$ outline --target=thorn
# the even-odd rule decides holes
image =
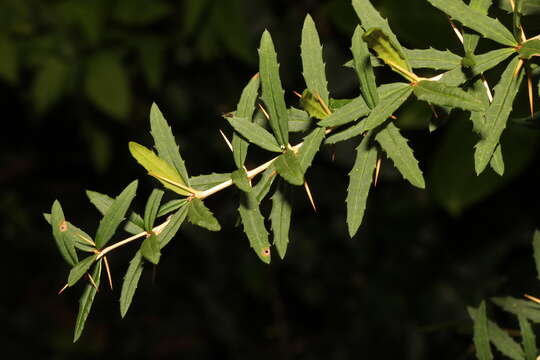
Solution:
[[[335,144],[332,144],[331,147],[332,154],[331,157],[331,161],[334,162],[335,160],[336,155]]]
[[[263,113],[267,120],[269,120],[270,116],[269,115],[262,105],[260,104],[258,104],[258,106]]]
[[[518,64],[514,73],[513,76],[515,78],[517,77],[524,63],[524,60],[520,58]]]
[[[67,284],[58,291],[57,295],[59,295],[65,291],[69,286],[68,282]]]
[[[464,44],[464,41],[463,36],[459,30],[455,25],[452,20],[448,16],[448,20],[453,30],[461,43]]]
[[[300,98],[302,98],[302,95],[296,91],[293,90],[293,92],[292,90],[293,94]]]
[[[328,115],[332,114],[331,113],[331,112],[327,105],[324,101],[320,96],[318,93],[314,95],[316,96],[316,97],[319,102],[327,114]]]
[[[428,103],[428,105],[429,105],[434,116],[434,117],[438,119],[439,117],[437,112],[435,108],[432,103]]]
[[[310,201],[312,207],[315,212],[317,212],[317,209],[313,199],[312,194],[311,192],[307,181],[304,181],[304,187],[306,191],[306,193]]]
[[[512,10],[513,11],[515,11],[515,4],[514,0],[509,0]]]
[[[394,120],[397,120],[397,117],[395,115],[391,115],[390,118]]]
[[[490,103],[494,102],[493,101],[493,96],[490,88],[484,75],[484,74],[481,75],[482,81],[482,82],[485,88],[486,88],[486,92]]]
[[[90,282],[95,289],[99,291],[99,290],[94,280],[90,274],[88,273],[86,274]]]
[[[93,246],[95,246],[95,243],[90,239],[89,239],[78,233],[77,232],[77,236],[78,236],[83,240]]]
[[[219,131],[221,135],[225,141],[227,145],[231,151],[232,152],[233,152],[233,148],[231,143],[227,137],[225,135],[221,129],[219,129]]]
[[[540,304],[540,299],[537,298],[527,294],[524,294],[524,297],[530,300],[539,304]]]
[[[378,157],[376,165],[375,172],[374,187],[376,187],[377,186],[380,170],[382,159],[381,157]]]
[[[527,83],[529,99],[530,110],[531,116],[531,120],[533,119],[534,113],[534,105],[533,90],[532,77],[530,73],[528,66],[526,69],[527,79]]]
[[[106,270],[108,278],[110,289],[113,290],[113,287],[112,278],[108,261],[107,256],[105,256],[103,257]]]

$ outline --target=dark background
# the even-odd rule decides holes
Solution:
[[[136,246],[127,246],[110,256],[115,287],[113,291],[102,285],[80,341],[72,345],[72,333],[82,285],[56,295],[65,282],[69,269],[56,251],[51,230],[42,217],[55,199],[61,200],[67,219],[93,234],[99,221],[98,213],[84,196],[85,188],[116,196],[134,178],[141,179],[135,208],[142,212],[145,198],[156,184],[129,155],[126,143],[131,140],[150,146],[148,115],[152,101],[158,104],[172,126],[191,175],[235,170],[232,158],[217,129],[232,133],[220,114],[234,110],[242,88],[256,71],[258,39],[266,27],[273,33],[289,105],[297,103],[291,90],[303,91],[299,47],[303,19],[308,11],[314,18],[323,42],[331,95],[337,98],[358,96],[358,86],[353,72],[340,66],[350,58],[350,38],[357,20],[349,1],[290,1],[56,0],[4,0],[0,2],[0,94],[3,122],[0,162],[0,197],[3,282],[0,308],[2,353],[6,357],[52,359],[117,358],[330,359],[348,359],[354,357],[416,359],[473,359],[471,327],[465,306],[477,306],[481,299],[496,296],[540,293],[529,243],[539,218],[537,130],[510,124],[502,142],[507,172],[501,179],[490,171],[478,178],[473,174],[472,147],[476,141],[465,113],[454,112],[445,126],[429,134],[427,126],[431,110],[411,101],[398,113],[399,123],[419,159],[428,184],[425,192],[409,186],[388,161],[384,160],[379,185],[371,192],[363,225],[353,240],[347,236],[344,201],[355,141],[323,148],[307,176],[319,210],[314,214],[303,191],[297,191],[288,254],[283,262],[274,254],[270,267],[258,261],[240,228],[234,226],[238,202],[236,190],[225,190],[206,201],[223,225],[223,231],[214,234],[186,224],[165,251],[158,268],[146,270],[126,320],[119,319],[118,300],[122,277]],[[463,55],[445,16],[421,0],[402,1],[374,1],[406,47],[447,49]],[[518,328],[515,319],[494,309],[489,314],[508,329]],[[248,155],[248,168],[269,158],[265,153]],[[526,97],[515,102],[516,116],[528,113]],[[391,82],[396,76],[378,69],[378,83]],[[494,87],[500,68],[489,74]],[[483,40],[482,52],[494,44]],[[267,201],[262,208],[267,215],[270,209]],[[509,21],[503,12],[491,11]]]

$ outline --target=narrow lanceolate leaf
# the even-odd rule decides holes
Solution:
[[[103,216],[112,204],[114,199],[105,194],[93,191],[87,190],[86,194],[90,201],[98,210]],[[125,225],[124,230],[132,234],[136,234],[140,233],[144,231],[144,221],[142,217],[135,212],[131,212]]]
[[[253,188],[253,192],[259,204],[264,198],[268,193],[273,183],[276,178],[276,172],[273,166],[271,166],[263,172],[260,179],[257,183]]]
[[[493,170],[500,176],[503,176],[505,170],[505,166],[500,143],[498,144],[496,148],[490,161],[490,165]]]
[[[144,216],[144,227],[146,231],[151,231],[153,227],[160,205],[161,200],[164,194],[163,190],[154,189],[148,199],[146,204]]]
[[[488,322],[486,312],[485,302],[482,301],[474,319],[474,324],[473,329],[474,333],[473,340],[475,345],[476,353],[478,360],[493,360],[493,355],[491,349],[489,340],[488,327]]]
[[[412,68],[426,68],[438,70],[450,70],[455,68],[461,66],[461,57],[447,50],[443,51],[432,48],[427,49],[405,49],[404,53],[405,53]]]
[[[253,123],[245,118],[229,117],[225,117],[225,118],[237,132],[250,142],[260,147],[269,151],[276,152],[281,152],[281,148],[274,136],[262,127],[257,124]]]
[[[402,70],[408,71],[412,70],[401,50],[394,44],[392,42],[387,34],[381,28],[372,28],[362,35],[362,38],[368,45],[372,49],[377,53],[377,56],[387,64],[407,78],[411,80],[411,76]]]
[[[525,360],[536,360],[538,353],[538,349],[536,343],[536,338],[531,326],[528,320],[523,316],[518,316],[522,338],[522,343],[525,354]]]
[[[76,248],[82,251],[87,252],[94,252],[95,248],[94,248],[92,243],[87,240],[92,241],[92,238],[85,232],[71,223],[66,221],[67,227],[66,235],[64,235],[68,237],[68,240],[72,242]],[[51,219],[51,214],[47,213],[43,213],[45,219],[50,225],[52,224]]]
[[[156,104],[154,103],[151,108],[150,117],[151,132],[159,157],[161,158],[174,167],[179,174],[184,184],[189,185],[189,178],[185,163],[180,154],[178,145],[177,145],[171,128]]]
[[[313,93],[318,94],[325,103],[328,104],[329,96],[327,85],[327,81],[325,73],[325,65],[323,59],[322,48],[318,34],[313,20],[309,14],[308,14],[305,19],[302,31],[301,50],[301,54],[303,69],[303,75],[308,89]]]
[[[142,256],[152,264],[157,265],[159,262],[161,254],[159,244],[159,239],[153,232],[150,236],[145,239],[141,245],[140,250]]]
[[[395,83],[400,85],[394,87],[393,91],[382,97],[380,102],[376,106],[370,113],[368,117],[362,121],[343,131],[330,136],[326,141],[328,143],[336,143],[340,141],[347,140],[364,132],[372,129],[380,125],[390,117],[408,98],[413,91],[413,87],[405,83]]]
[[[343,125],[356,120],[367,115],[371,110],[364,100],[363,96],[359,96],[338,109],[330,115],[323,120],[318,122],[318,125],[322,127],[331,127]]]
[[[235,171],[231,173],[231,178],[233,182],[239,189],[243,191],[248,192],[252,190],[251,186],[250,181],[247,176],[246,170],[242,168]]]
[[[261,38],[259,51],[260,72],[262,87],[262,98],[267,108],[270,117],[269,122],[279,144],[285,147],[288,143],[288,116],[284,96],[284,91],[282,87],[279,72],[279,66],[277,60],[277,56],[271,36],[269,32],[265,30]]]
[[[159,211],[158,209],[157,217],[160,217],[170,213],[177,210],[182,207],[186,206],[189,200],[185,199],[176,199],[167,202],[160,206]]]
[[[239,209],[239,213],[243,224],[244,230],[249,240],[251,246],[262,261],[268,264],[271,260],[270,251],[270,244],[268,240],[268,233],[264,224],[264,219],[260,211],[257,199],[253,191],[248,193],[242,193]]]
[[[491,39],[504,45],[513,46],[517,44],[511,32],[497,20],[489,17],[483,13],[468,6],[461,0],[428,0],[431,4],[451,17],[451,18],[460,22],[465,26],[481,34],[485,37]]]
[[[51,224],[53,236],[55,240],[57,246],[62,256],[69,265],[74,266],[78,261],[77,255],[74,243],[70,241],[67,235],[68,227],[69,225],[65,219],[63,211],[60,204],[56,199],[52,206],[51,213]]]
[[[495,323],[489,320],[487,322],[487,330],[491,343],[500,351],[505,355],[510,358],[516,360],[524,360],[524,354],[522,349],[520,345],[515,341],[510,336],[507,332],[503,330]],[[478,310],[470,307],[469,306],[468,311],[473,321],[476,321],[480,315],[478,314]]]
[[[189,206],[182,206],[170,219],[166,227],[162,230],[158,236],[160,249],[164,248],[173,238],[176,234],[183,223],[187,215],[189,210]]]
[[[536,266],[537,274],[537,278],[540,279],[540,232],[539,230],[535,230],[533,237],[533,246],[534,258]]]
[[[279,256],[284,259],[289,241],[289,231],[290,227],[292,210],[291,197],[292,190],[289,184],[282,181],[279,181],[275,192],[272,197],[272,208],[270,216],[273,234],[273,242],[277,249]]]
[[[94,299],[98,289],[100,283],[102,262],[101,260],[95,264],[94,269],[91,275],[94,283],[88,283],[79,301],[79,309],[76,321],[75,329],[74,334],[74,338],[73,342],[76,342],[78,340],[84,329],[86,321],[91,310]]]
[[[123,280],[120,298],[120,313],[122,318],[124,318],[131,304],[141,276],[142,272],[144,268],[144,264],[140,250],[137,252],[130,262],[129,266]]]
[[[417,159],[415,158],[412,150],[407,143],[407,139],[401,135],[398,128],[392,123],[388,123],[384,128],[375,135],[375,139],[393,162],[395,166],[406,180],[408,180],[412,185],[422,189],[425,189],[425,181],[422,172],[419,167]]]
[[[294,185],[301,186],[304,182],[304,178],[303,171],[298,158],[292,150],[287,149],[284,153],[277,158],[273,163],[276,171],[288,182]]]
[[[346,200],[347,208],[347,221],[349,234],[352,238],[356,233],[362,222],[366,206],[367,199],[377,161],[377,149],[370,142],[372,136],[365,136],[362,141],[356,149],[356,158],[352,169],[349,173],[349,183]]]
[[[138,182],[135,180],[127,186],[117,198],[116,198],[107,211],[100,222],[96,234],[95,239],[96,247],[100,249],[107,244],[110,239],[111,239],[120,223],[124,220],[125,215],[136,193]]]
[[[390,39],[396,48],[403,53],[403,50],[397,38],[393,32],[388,24],[387,20],[381,17],[377,10],[372,5],[370,0],[353,0],[352,3],[356,13],[359,18],[361,22],[362,27],[366,30],[373,28],[381,28],[384,32]]]
[[[495,93],[493,101],[486,112],[486,127],[485,134],[482,134],[482,138],[477,144],[475,148],[475,169],[477,174],[480,174],[487,166],[498,143],[512,109],[512,105],[519,88],[523,75],[523,71],[515,78],[514,73],[519,61],[517,57],[511,61],[502,75],[499,82],[494,90]]]
[[[82,260],[73,267],[70,272],[68,278],[68,284],[69,286],[73,286],[88,270],[94,262],[96,259],[97,255],[91,255]]]
[[[418,99],[441,106],[448,106],[454,108],[460,108],[464,110],[481,112],[485,110],[483,102],[477,98],[469,94],[463,90],[457,87],[452,87],[438,81],[420,80],[414,87],[414,94]]]
[[[540,39],[533,39],[523,43],[519,48],[519,53],[522,58],[529,59],[534,56],[540,56]]]
[[[129,148],[130,152],[140,165],[146,169],[150,175],[158,179],[163,185],[165,187],[181,195],[186,196],[192,193],[189,188],[185,183],[176,169],[163,159],[159,157],[151,150],[135,142],[129,142]]]
[[[540,322],[540,305],[534,302],[527,300],[506,296],[508,297],[497,297],[491,298],[491,301],[504,310],[517,316],[522,316],[536,323]]]
[[[480,36],[476,33],[472,33],[466,30],[463,34],[463,39],[465,52],[468,53],[473,54],[477,46]],[[492,0],[472,0],[469,4],[470,8],[479,12],[485,15],[487,15],[489,7],[492,5]]]
[[[190,202],[188,206],[188,211],[187,215],[190,222],[195,225],[205,228],[211,231],[220,231],[221,227],[219,223],[210,210],[204,205],[203,201],[197,198],[193,198]]]
[[[487,52],[484,54],[474,56],[475,65],[470,69],[469,73],[464,72],[463,68],[460,66],[443,74],[443,75],[440,81],[451,86],[457,86],[462,84],[468,80],[472,76],[480,74],[494,67],[516,52],[513,48],[503,48]]]
[[[304,174],[311,164],[316,154],[319,150],[320,146],[325,135],[325,128],[316,128],[308,135],[304,138],[303,143],[298,152],[297,157],[301,167]]]
[[[301,101],[300,99],[300,104],[305,111],[307,112],[310,117],[318,119],[322,119],[326,118],[329,114],[328,113],[323,105],[320,100],[321,99],[318,95],[314,95],[308,88],[302,94]]]
[[[367,46],[362,37],[364,32],[360,26],[357,26],[354,32],[352,39],[351,52],[352,50],[354,68],[358,78],[363,98],[370,109],[375,107],[379,100],[378,92],[374,74],[370,59],[371,55]]]
[[[210,188],[226,181],[231,180],[231,173],[212,173],[210,174],[206,174],[202,175],[194,176],[190,178],[190,182],[193,187],[198,190],[206,190]]]
[[[289,118],[289,132],[300,132],[307,131],[312,125],[312,120],[307,112],[303,110],[292,107],[288,108]]]
[[[238,117],[245,118],[251,121],[253,114],[259,90],[260,82],[259,73],[253,76],[243,90],[239,101],[237,107],[235,114]],[[248,142],[236,133],[234,133],[232,141],[233,151],[233,156],[235,163],[238,168],[243,168],[246,157],[248,146]]]

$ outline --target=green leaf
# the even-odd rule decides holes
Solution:
[[[138,182],[135,180],[127,186],[117,198],[113,202],[101,220],[98,227],[95,238],[96,248],[100,249],[107,244],[110,239],[111,239],[120,223],[124,220],[125,215],[136,193]]]
[[[412,70],[400,49],[394,44],[392,42],[387,34],[385,34],[383,30],[379,28],[370,28],[367,32],[362,35],[362,39],[376,52],[378,57],[382,60],[394,70],[406,77],[407,79],[412,80],[410,75],[402,70],[408,71]]]
[[[159,239],[153,232],[150,236],[145,239],[141,245],[140,250],[142,256],[147,260],[156,266],[159,262],[161,254],[159,244]]]
[[[102,261],[100,260],[95,264],[94,269],[91,276],[94,282],[95,286],[91,283],[87,284],[83,293],[79,301],[79,309],[77,317],[76,322],[74,333],[74,337],[73,342],[77,341],[81,335],[84,329],[86,321],[91,310],[94,299],[99,287],[101,275]]]
[[[501,146],[502,145],[498,144],[490,161],[490,165],[493,170],[500,176],[503,176],[505,170],[505,166],[502,154]]]
[[[364,100],[363,96],[359,96],[338,109],[323,120],[318,122],[318,125],[322,127],[331,127],[343,125],[356,120],[362,117],[367,115],[371,110]]]
[[[137,251],[135,255],[130,262],[129,266],[123,280],[121,291],[120,300],[120,309],[121,317],[124,318],[132,302],[134,294],[137,288],[142,272],[144,268],[144,261],[143,263],[141,252]]]
[[[269,264],[271,259],[270,252],[270,244],[268,240],[268,233],[264,224],[264,219],[260,211],[257,198],[253,192],[245,193],[244,191],[241,195],[240,205],[238,210],[240,215],[244,230],[249,240],[251,246],[259,258],[265,263]]]
[[[477,358],[480,360],[489,360],[493,359],[493,355],[491,349],[489,341],[488,326],[488,321],[487,319],[485,302],[482,301],[474,319],[474,335],[473,339],[475,346]]]
[[[524,355],[523,351],[518,343],[513,340],[507,332],[503,330],[495,323],[489,320],[487,322],[487,328],[490,340],[493,345],[500,351],[505,355],[512,359],[517,360],[524,360]],[[477,321],[479,317],[478,310],[470,307],[467,307],[468,311],[473,321]]]
[[[521,44],[519,48],[519,53],[521,58],[529,59],[534,56],[540,56],[540,39],[531,39]]]
[[[270,216],[273,234],[273,242],[281,259],[284,259],[289,241],[289,234],[292,210],[291,198],[292,192],[290,185],[282,181],[279,181],[276,189],[272,197],[272,208]]]
[[[301,101],[300,99],[300,104],[305,111],[310,115],[308,116],[318,119],[324,119],[329,115],[324,108],[317,97],[312,94],[310,90],[306,89],[302,94]]]
[[[272,134],[257,124],[247,120],[246,118],[229,117],[225,117],[225,118],[237,132],[250,142],[260,147],[269,151],[276,152],[280,152],[282,151],[280,146]]]
[[[383,19],[371,3],[370,0],[353,0],[352,3],[356,13],[360,20],[363,28],[366,30],[373,28],[378,28],[382,29],[384,33],[388,36],[392,44],[396,47],[399,52],[404,53],[403,49],[399,43],[398,39],[392,31],[386,19]]]
[[[454,108],[459,108],[470,111],[485,111],[484,105],[482,101],[471,95],[459,88],[449,86],[437,81],[421,80],[414,87],[414,95],[420,100],[435,104],[441,106],[448,106]]]
[[[360,26],[357,26],[353,35],[351,49],[353,56],[353,62],[354,68],[358,77],[363,98],[371,110],[379,101],[379,97],[375,77],[370,59],[371,55],[365,41],[363,39],[364,32]]]
[[[161,200],[164,194],[164,192],[158,189],[154,189],[148,199],[145,207],[144,220],[144,229],[148,232],[152,231],[154,224],[160,205]]]
[[[392,91],[382,97],[380,102],[376,106],[370,113],[366,119],[341,132],[335,134],[327,138],[326,143],[332,143],[347,140],[364,132],[372,129],[380,125],[390,117],[408,98],[413,91],[413,87],[405,83],[395,83]]]
[[[469,78],[480,74],[494,67],[516,52],[513,48],[503,48],[487,52],[484,54],[474,56],[475,65],[466,71],[460,66],[443,74],[440,81],[451,86],[457,86],[462,84],[468,80]]]
[[[404,179],[408,180],[412,185],[421,189],[425,189],[425,181],[422,172],[418,166],[418,162],[414,156],[412,149],[408,146],[406,138],[401,135],[398,128],[394,124],[390,122],[375,135],[375,139],[381,146],[391,160],[402,175]]]
[[[303,143],[298,151],[297,156],[299,163],[304,174],[311,164],[316,154],[319,150],[321,144],[325,136],[325,128],[316,128],[308,135],[303,139]]]
[[[55,103],[59,101],[66,88],[66,84],[69,80],[69,66],[61,60],[51,57],[40,67],[32,84],[31,94],[35,109],[38,114],[43,114],[52,107]]]
[[[82,251],[94,253],[95,247],[89,242],[93,239],[85,232],[71,223],[66,221],[67,227],[67,231],[65,231],[65,235],[68,241],[72,242],[76,248]],[[51,225],[51,214],[47,213],[43,213],[45,220]]]
[[[371,185],[377,160],[377,150],[371,142],[371,135],[366,135],[356,149],[356,158],[353,166],[349,174],[349,185],[347,191],[347,196],[346,200],[347,208],[347,221],[349,234],[351,238],[356,234],[362,222],[366,206],[367,199]]]
[[[518,45],[511,32],[507,29],[497,20],[489,17],[482,12],[468,6],[461,0],[428,0],[431,4],[451,17],[451,18],[460,22],[465,26],[481,34],[485,37],[491,39],[504,45],[513,46]]]
[[[0,79],[1,79],[14,86],[18,81],[19,63],[18,61],[16,42],[14,41],[4,34],[0,34],[0,59],[3,59],[0,63]]]
[[[185,196],[189,195],[191,192],[189,187],[184,182],[177,170],[174,168],[167,162],[163,159],[159,157],[151,150],[135,142],[129,142],[129,149],[132,156],[136,159],[138,163],[146,169],[151,176],[155,177],[167,188],[178,194]]]
[[[131,87],[129,83],[129,79],[124,66],[116,54],[108,52],[102,52],[89,58],[88,63],[88,67],[85,76],[84,89],[87,96],[94,104],[97,107],[111,117],[121,120],[126,118],[131,108]]]
[[[540,305],[535,303],[531,301],[519,299],[512,297],[495,297],[490,300],[494,303],[503,309],[508,312],[516,315],[522,316],[536,323],[540,323]]]
[[[294,185],[298,186],[303,185],[304,181],[303,171],[298,158],[295,154],[291,149],[287,149],[283,154],[276,158],[277,159],[273,162],[276,171],[288,182]]]
[[[305,19],[302,31],[301,50],[301,54],[303,73],[307,88],[311,93],[318,94],[324,102],[326,104],[328,104],[329,98],[329,93],[327,87],[327,81],[325,73],[325,67],[320,40],[313,20],[309,14],[308,14]]]
[[[154,102],[151,107],[150,116],[151,134],[152,134],[159,157],[174,167],[182,179],[182,183],[189,186],[189,178],[185,163],[180,154],[178,145],[177,145],[171,128],[156,104]]]
[[[502,75],[499,82],[495,87],[494,92],[495,93],[493,101],[486,112],[486,125],[485,134],[482,134],[482,139],[476,144],[474,157],[475,159],[475,168],[477,175],[482,172],[490,161],[494,151],[500,140],[501,135],[506,126],[506,122],[511,111],[513,102],[516,96],[523,77],[523,71],[515,78],[513,74],[519,61],[517,57],[511,61]]]
[[[69,265],[73,266],[78,263],[77,254],[75,248],[74,243],[69,240],[67,236],[68,224],[65,220],[64,214],[61,206],[58,200],[55,201],[52,206],[51,213],[51,224],[53,236],[55,240],[57,246],[62,256]]]
[[[187,205],[188,201],[187,199],[174,199],[160,206],[159,211],[158,209],[157,217],[160,217],[170,213],[186,205]]]
[[[267,170],[265,170],[261,176],[261,178],[253,188],[253,192],[257,200],[259,204],[268,193],[276,177],[276,173],[274,167],[270,166]]]
[[[473,54],[476,49],[480,36],[476,33],[472,33],[468,31],[463,32],[464,47],[466,54]],[[489,7],[492,5],[492,0],[472,0],[469,4],[470,8],[482,13],[482,14],[487,15]]]
[[[461,57],[447,50],[443,51],[431,48],[425,49],[405,49],[404,52],[409,61],[411,68],[426,68],[438,70],[450,70],[461,66]]]
[[[164,248],[172,239],[176,234],[183,223],[185,219],[188,214],[190,207],[188,206],[182,206],[170,219],[166,227],[162,230],[158,236],[160,249]]]
[[[253,76],[243,90],[236,110],[235,115],[242,118],[252,119],[260,85],[260,78],[258,73]],[[233,149],[233,155],[235,163],[238,168],[243,168],[246,157],[249,143],[235,132],[233,135],[232,143]]]
[[[77,283],[80,278],[86,273],[97,258],[97,254],[95,254],[85,258],[76,264],[70,271],[68,278],[68,286],[72,286]]]
[[[537,278],[540,279],[540,232],[539,230],[535,230],[533,237],[533,241],[532,245],[533,245],[534,258],[536,266],[537,274]]]
[[[289,132],[300,132],[307,131],[312,125],[312,121],[309,114],[305,111],[292,107],[288,109],[289,117]]]
[[[205,228],[211,231],[220,231],[221,227],[219,223],[210,210],[204,205],[203,201],[197,198],[194,198],[189,202],[187,215],[190,222],[195,225]]]
[[[275,136],[280,145],[285,146],[288,144],[288,116],[284,96],[284,91],[282,87],[279,72],[279,66],[277,60],[277,56],[271,36],[269,32],[265,30],[261,38],[259,53],[259,60],[260,74],[262,86],[262,98],[267,108],[270,117],[269,122]]]
[[[209,174],[194,176],[190,178],[190,182],[193,187],[199,190],[206,190],[211,188],[221,183],[231,180],[231,173],[212,173]]]
[[[241,190],[245,192],[250,192],[252,189],[249,178],[247,176],[246,170],[242,168],[235,171],[231,173],[231,178],[234,184]]]
[[[87,189],[86,194],[90,201],[98,210],[103,216],[112,204],[114,200],[107,195],[92,191],[88,190]],[[142,217],[135,212],[131,212],[125,225],[124,230],[132,234],[137,234],[145,231],[144,228],[144,221]]]
[[[522,343],[525,353],[525,360],[537,360],[538,350],[536,343],[536,338],[531,326],[527,319],[523,316],[518,316],[522,338]]]

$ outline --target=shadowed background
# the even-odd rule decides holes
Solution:
[[[510,125],[502,140],[507,174],[501,179],[490,171],[478,179],[473,173],[472,147],[476,141],[465,113],[455,111],[445,126],[429,134],[430,109],[410,100],[398,114],[400,128],[409,139],[427,179],[427,191],[420,191],[405,183],[388,160],[384,160],[378,186],[371,192],[363,224],[356,238],[348,238],[345,217],[346,178],[354,159],[354,141],[323,148],[307,175],[319,212],[314,213],[303,191],[296,191],[288,255],[282,262],[275,253],[269,267],[259,261],[236,222],[239,197],[233,188],[217,194],[206,201],[222,224],[223,231],[214,234],[186,224],[164,252],[159,267],[146,269],[126,319],[120,320],[118,302],[121,281],[136,246],[126,246],[110,256],[115,287],[112,293],[103,282],[81,340],[72,345],[72,332],[82,286],[77,286],[57,296],[70,271],[56,250],[50,228],[40,214],[48,212],[55,198],[61,200],[67,219],[93,235],[100,217],[84,195],[85,188],[115,196],[134,178],[141,179],[134,208],[141,212],[152,187],[157,185],[128,154],[127,144],[130,139],[150,147],[148,115],[152,101],[157,103],[172,126],[191,175],[235,170],[232,156],[217,130],[232,134],[221,114],[234,110],[243,86],[257,70],[259,36],[268,27],[275,43],[288,105],[297,104],[292,91],[303,91],[299,51],[301,29],[306,12],[313,16],[323,44],[331,95],[339,99],[360,94],[354,72],[341,66],[350,58],[350,39],[357,21],[349,1],[287,1],[59,0],[0,0],[0,94],[4,125],[0,157],[0,231],[3,247],[2,348],[7,357],[70,359],[105,357],[251,359],[256,358],[347,359],[361,356],[416,359],[472,359],[471,328],[465,306],[476,306],[483,297],[540,293],[531,253],[531,236],[539,220],[537,130]],[[447,49],[463,55],[446,17],[422,0],[400,1],[373,1],[406,47]],[[248,168],[270,158],[265,152],[248,153]],[[492,315],[510,329],[518,327],[514,320],[496,312]],[[378,84],[395,80],[397,76],[379,68]],[[528,113],[527,100],[519,98],[514,107],[518,115]],[[490,12],[508,22],[509,17],[499,10]],[[501,70],[496,69],[490,77],[493,87]],[[489,50],[490,41],[483,41],[481,51]],[[270,204],[266,201],[262,213],[269,214]]]

